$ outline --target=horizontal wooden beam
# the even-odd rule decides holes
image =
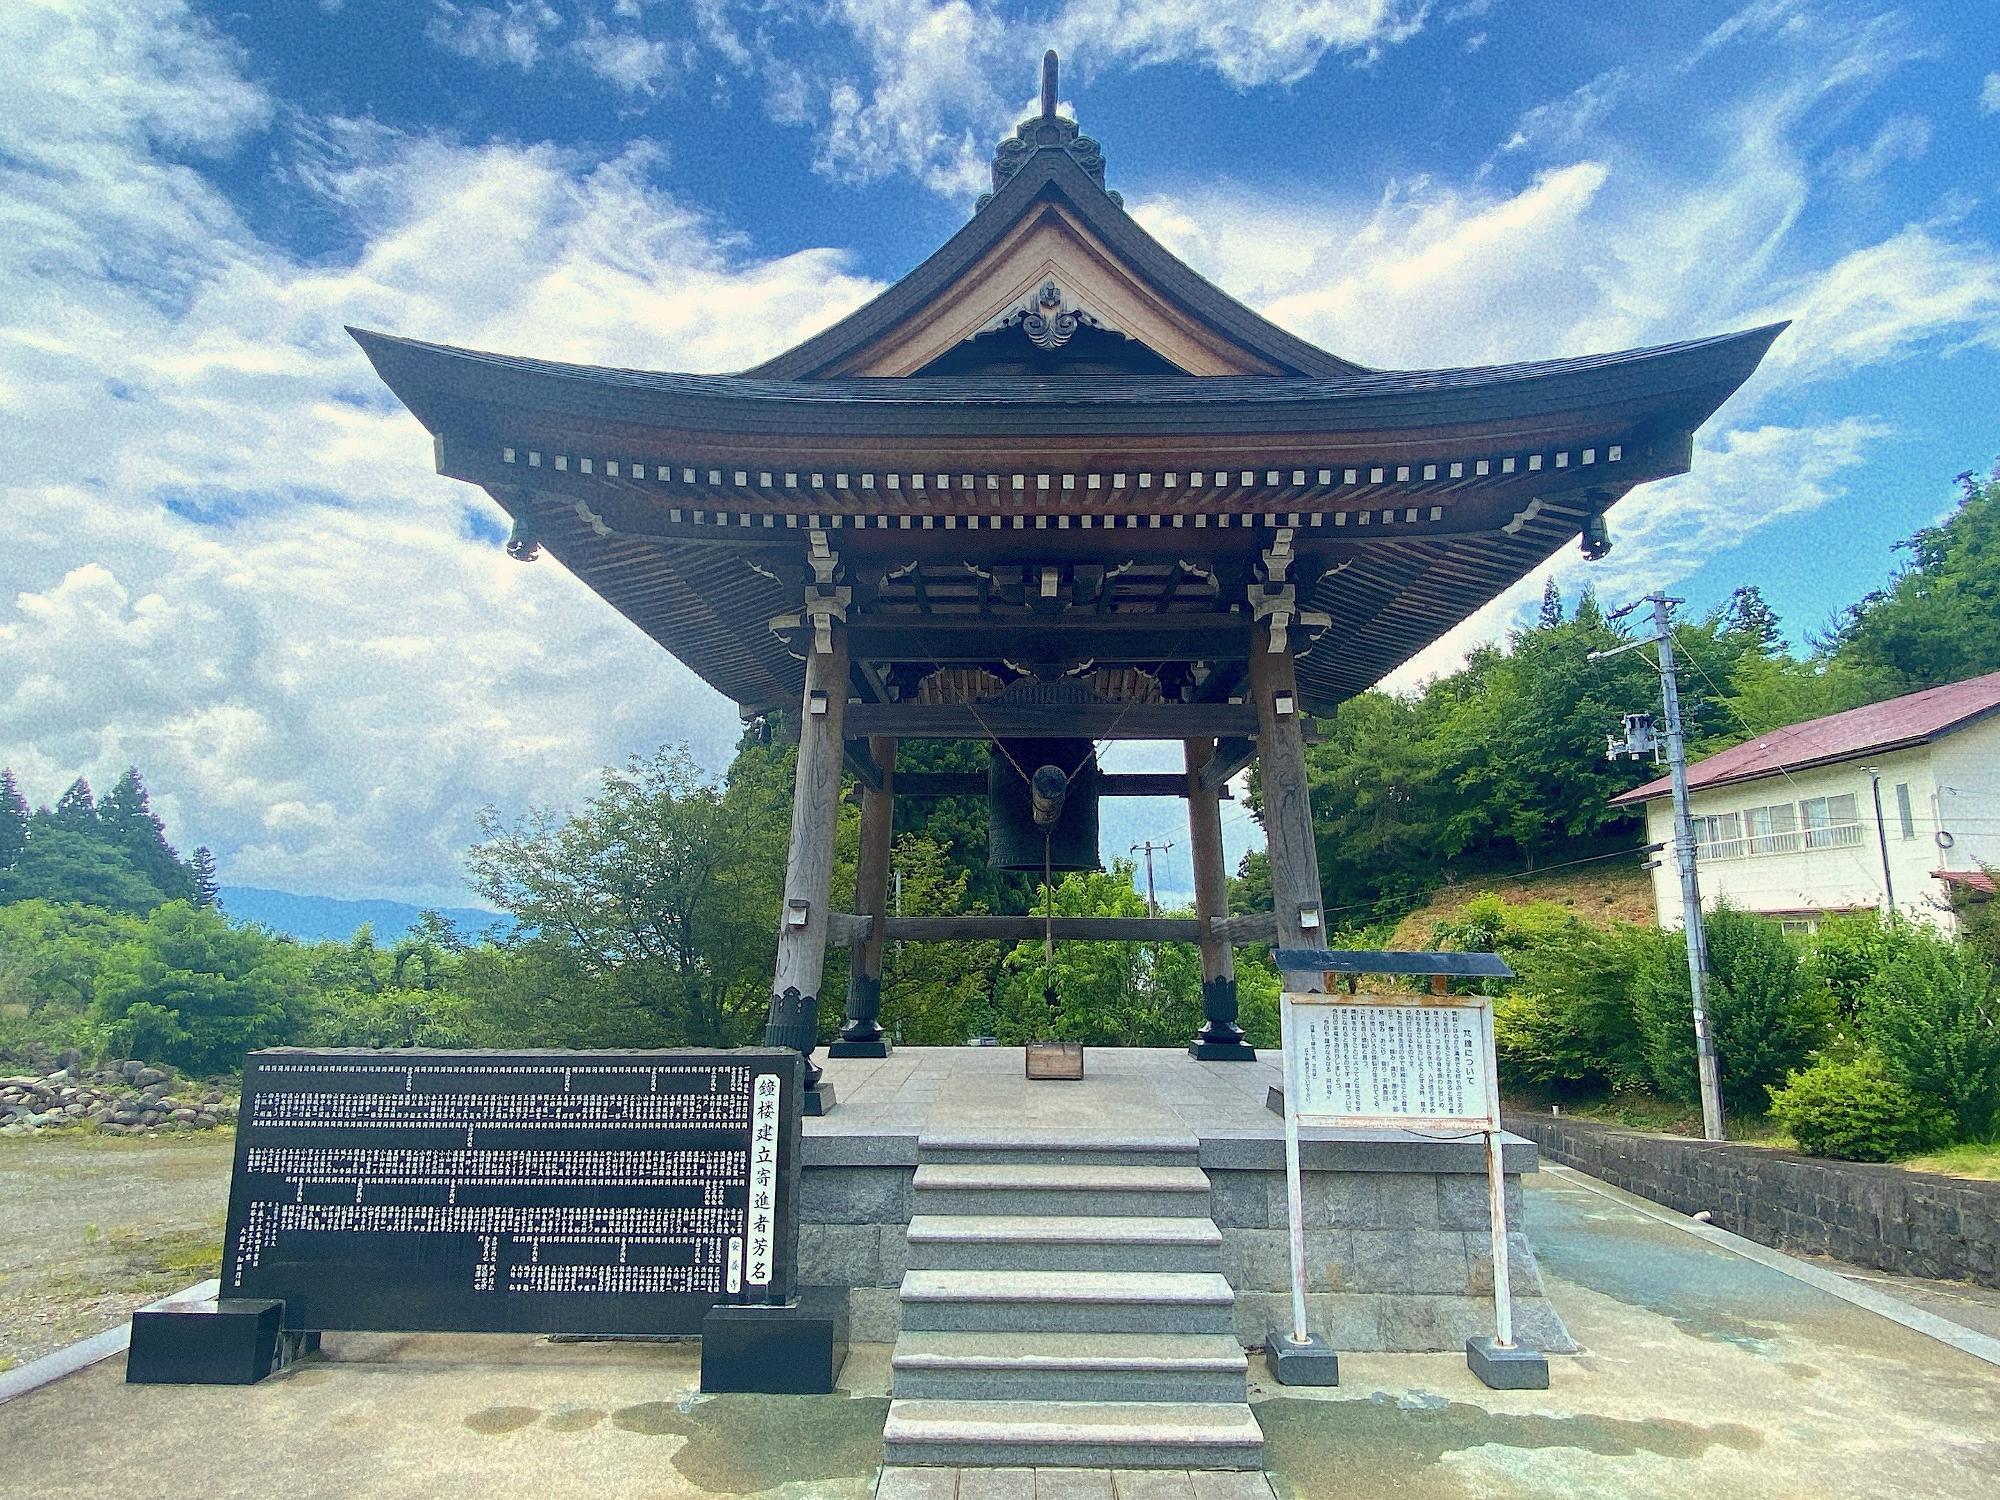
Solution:
[[[1210,925],[1212,935],[1217,939],[1233,946],[1243,946],[1275,943],[1277,934],[1275,913],[1270,912],[1253,912],[1212,919]]]
[[[1278,949],[1274,955],[1275,965],[1283,974],[1333,974],[1350,975],[1379,974],[1427,976],[1511,978],[1515,973],[1502,957],[1492,953],[1394,950]]]
[[[1038,660],[1198,661],[1245,660],[1249,654],[1251,629],[1247,616],[1218,613],[1102,614],[1063,612],[1039,616],[1012,609],[1003,614],[970,616],[910,615],[862,615],[848,620],[849,647],[855,658],[870,661],[907,661],[949,665],[1015,659]]]
[[[902,738],[1049,738],[1074,737],[1143,740],[1168,740],[1195,737],[1251,737],[1256,733],[1256,710],[1249,704],[1129,704],[1071,705],[988,702],[976,705],[950,704],[918,704],[850,705],[845,716],[845,731],[859,738],[880,735]]]
[[[892,941],[1033,941],[1043,937],[1045,919],[1039,916],[971,914],[939,917],[889,917],[884,924],[885,936]],[[1058,917],[1050,923],[1055,939],[1069,941],[1199,942],[1202,923],[1194,918]]]
[[[987,778],[984,772],[903,772],[896,777],[894,789],[895,796],[920,799],[987,795]],[[1184,797],[1188,794],[1184,773],[1101,773],[1098,779],[1098,795],[1110,797]]]
[[[1228,781],[1247,766],[1256,756],[1256,744],[1254,738],[1242,737],[1223,740],[1199,771],[1199,782],[1204,790],[1223,791]]]
[[[873,919],[870,915],[839,912],[829,912],[827,940],[830,945],[849,945],[865,941],[872,930]]]

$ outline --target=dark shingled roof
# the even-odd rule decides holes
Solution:
[[[438,402],[521,407],[641,422],[674,419],[676,425],[743,432],[1032,434],[1153,432],[1326,431],[1481,422],[1647,402],[1694,404],[1691,426],[1703,419],[1751,372],[1785,324],[1610,354],[1458,369],[1362,372],[1326,377],[1185,376],[1171,375],[852,377],[810,381],[583,366],[432,344],[367,330],[350,329],[384,379],[435,432]]]
[[[2000,671],[1781,728],[1692,764],[1689,768],[1690,790],[1726,785],[1926,743],[2000,710]],[[1611,799],[1613,805],[1632,805],[1670,794],[1670,780],[1663,776]]]

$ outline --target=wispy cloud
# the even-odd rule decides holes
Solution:
[[[526,71],[540,61],[551,35],[563,27],[562,17],[544,0],[507,0],[502,4],[455,3],[451,0],[433,0],[434,13],[428,24],[426,33],[435,44],[460,56],[491,65],[509,65]]]
[[[136,761],[152,776],[176,837],[216,844],[229,879],[335,893],[390,892],[429,901],[459,895],[459,860],[479,806],[570,800],[599,764],[684,736],[717,765],[732,739],[730,709],[549,560],[522,568],[493,545],[497,513],[474,491],[431,475],[427,436],[382,390],[341,326],[349,321],[594,362],[717,369],[742,366],[807,334],[878,290],[827,250],[760,258],[702,214],[651,186],[644,150],[600,161],[542,147],[472,146],[345,121],[323,122],[297,175],[351,231],[352,253],[307,263],[252,231],[200,173],[158,152],[238,151],[263,137],[273,112],[231,48],[182,5],[105,0],[82,27],[49,24],[43,6],[0,10],[0,55],[41,57],[35,88],[69,91],[53,112],[0,88],[0,408],[10,460],[0,484],[9,544],[0,550],[0,757],[44,797],[80,770],[102,779]],[[109,49],[122,65],[105,87],[71,88]]]
[[[1928,149],[1934,133],[1932,123],[1925,116],[1895,116],[1882,124],[1866,145],[1839,147],[1829,157],[1826,165],[1829,172],[1851,183],[1860,184],[1872,181],[1899,163],[1919,160]]]

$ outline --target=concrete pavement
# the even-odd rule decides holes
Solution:
[[[1254,1397],[1277,1495],[1295,1500],[1503,1500],[1565,1496],[1786,1500],[1840,1496],[1987,1497],[2000,1492],[2000,1369],[1570,1179],[1530,1178],[1528,1220],[1553,1296],[1585,1352],[1553,1361],[1551,1391],[1497,1394],[1477,1384],[1457,1355],[1344,1355],[1342,1388],[1319,1394],[1280,1389],[1259,1378]],[[0,1406],[0,1497],[96,1500],[109,1493],[197,1493],[215,1500],[293,1492],[339,1500],[411,1495],[447,1500],[520,1492],[624,1500],[761,1495],[796,1500],[866,1500],[880,1459],[888,1350],[857,1346],[838,1394],[826,1398],[697,1396],[694,1347],[563,1343],[499,1336],[329,1336],[328,1353],[254,1388],[126,1387],[118,1358]]]

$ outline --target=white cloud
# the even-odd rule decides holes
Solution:
[[[510,65],[526,71],[533,68],[543,55],[544,41],[562,26],[562,19],[545,0],[507,0],[502,4],[461,4],[448,0],[433,0],[434,13],[425,32],[435,44],[460,56],[489,65]]]
[[[102,782],[133,762],[148,774],[177,841],[215,845],[227,880],[333,893],[460,899],[459,864],[477,807],[572,800],[600,766],[665,740],[689,739],[716,766],[735,737],[731,710],[552,562],[512,564],[490,536],[498,514],[477,491],[432,475],[427,435],[388,397],[340,325],[351,322],[560,358],[677,368],[737,368],[804,336],[877,290],[829,250],[765,259],[648,181],[659,161],[643,149],[600,163],[542,147],[466,147],[344,121],[322,122],[295,174],[353,234],[353,253],[306,264],[254,234],[198,171],[162,162],[156,141],[221,152],[246,145],[271,114],[230,51],[179,5],[114,0],[67,30],[43,6],[0,10],[0,55],[50,59],[46,72],[84,77],[96,48],[117,49],[121,73],[102,90],[78,90],[51,121],[0,87],[0,399],[10,460],[0,485],[10,544],[0,551],[0,756],[44,799],[81,771]]]
[[[832,0],[825,13],[842,25],[868,65],[866,78],[841,77],[817,92],[795,68],[764,55],[770,106],[779,119],[816,118],[825,133],[819,165],[834,176],[863,181],[905,170],[942,195],[968,198],[982,188],[995,141],[1020,118],[1013,87],[1031,82],[1034,61],[1051,41],[1075,64],[1137,67],[1183,62],[1209,68],[1239,88],[1291,83],[1313,72],[1330,52],[1366,58],[1417,33],[1425,20],[1426,0],[1070,0],[1048,20],[1011,21],[989,0]]]
[[[593,16],[588,19],[583,33],[571,47],[589,71],[627,93],[654,93],[675,66],[666,42],[629,30],[614,30]]]
[[[862,182],[906,169],[937,191],[962,198],[977,193],[1004,108],[994,86],[995,59],[1007,45],[1007,30],[992,10],[959,0],[839,0],[834,9],[872,65],[874,77],[869,86],[843,79],[827,92],[825,133],[818,166],[837,176]]]
[[[1865,146],[1848,146],[1835,151],[1828,159],[1827,168],[1833,174],[1855,184],[1870,182],[1900,162],[1919,160],[1928,149],[1933,135],[1932,122],[1921,116],[1895,116],[1884,122]]]
[[[1983,81],[1980,96],[1980,105],[1983,112],[1991,114],[2000,113],[2000,70],[1986,75]]]
[[[1209,67],[1238,87],[1292,83],[1314,71],[1329,52],[1354,52],[1367,59],[1420,31],[1428,10],[1427,0],[1069,0],[1052,27],[1082,51],[1138,65],[1193,61]]]

